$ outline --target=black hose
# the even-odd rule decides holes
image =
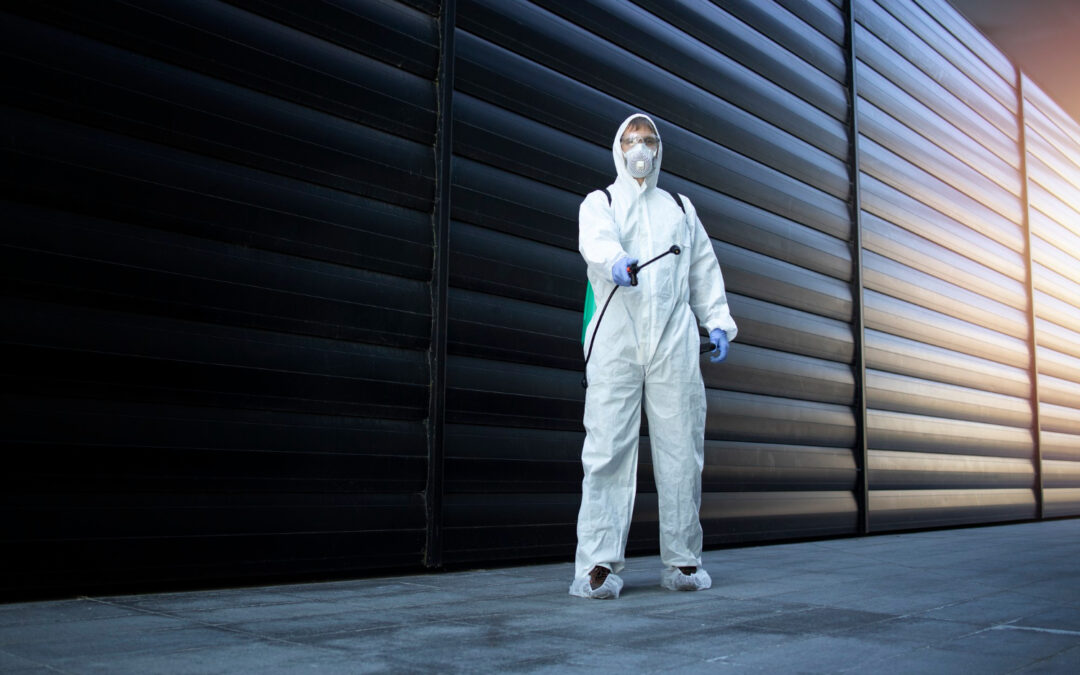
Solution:
[[[587,374],[587,365],[591,357],[591,355],[600,324],[603,318],[607,308],[615,293],[621,287],[617,285],[612,290],[598,316],[590,342],[585,361],[585,371]],[[661,258],[669,254],[679,255],[681,251],[680,247],[676,245],[672,245],[668,250],[640,265],[633,265],[629,268],[631,275],[632,285],[636,287],[636,276],[639,271]],[[587,375],[583,373],[582,384],[583,388],[588,388]]]

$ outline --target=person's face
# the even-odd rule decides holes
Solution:
[[[644,143],[649,150],[655,155],[659,146],[659,140],[655,133],[646,125],[628,127],[624,132],[620,140],[622,152],[626,153],[639,143]]]

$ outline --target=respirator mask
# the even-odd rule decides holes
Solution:
[[[659,146],[659,139],[653,135],[645,135],[634,133],[624,138],[622,144],[623,148],[630,147],[623,152],[627,168],[631,176],[635,178],[644,178],[652,172],[654,162]]]

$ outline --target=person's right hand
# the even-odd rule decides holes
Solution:
[[[621,259],[612,266],[612,278],[614,283],[620,286],[631,286],[631,280],[628,268],[631,265],[636,265],[638,260],[627,256]]]

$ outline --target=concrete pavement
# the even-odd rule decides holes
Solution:
[[[568,596],[571,562],[499,569],[241,589],[92,598],[0,605],[0,673],[141,673],[599,672],[928,673],[1080,673],[1080,519],[761,546],[706,552],[705,561],[715,587],[700,593],[672,593],[658,587],[660,564],[656,556],[631,559],[623,576],[627,585],[619,601],[590,601]]]

